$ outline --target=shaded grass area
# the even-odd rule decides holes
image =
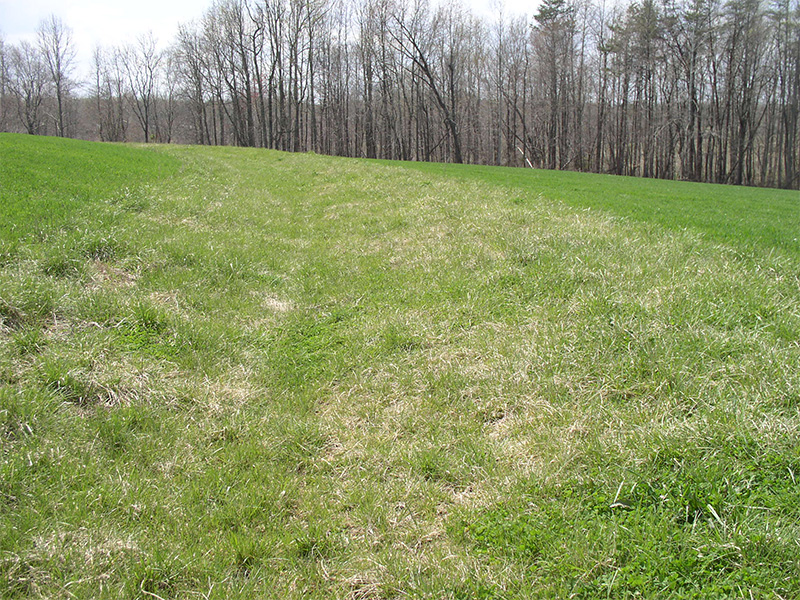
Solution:
[[[725,242],[725,220],[741,216],[723,207],[705,232],[654,182],[565,174],[559,193],[556,174],[523,172],[512,182],[504,170],[401,165],[227,148],[125,147],[0,136],[0,143],[24,148],[4,156],[5,168],[30,171],[38,143],[63,160],[65,176],[79,179],[85,162],[100,166],[125,151],[136,166],[134,210],[106,188],[93,188],[41,237],[31,228],[3,263],[0,280],[0,590],[9,597],[581,598],[789,598],[799,595],[800,357],[800,261],[781,222],[772,243],[755,231]],[[773,201],[756,190],[739,190],[755,224],[788,207],[791,196]],[[570,196],[576,186],[601,189],[609,210],[570,207]],[[662,218],[619,219],[637,194],[642,205],[661,204]],[[707,186],[685,185],[686,192],[712,205]],[[56,185],[40,187],[43,201],[63,195]],[[13,214],[24,223],[27,208],[18,203]]]

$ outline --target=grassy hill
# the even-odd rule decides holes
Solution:
[[[800,592],[800,194],[788,192],[480,167],[387,163],[241,149],[105,145],[0,134],[0,597],[216,598],[792,598]]]

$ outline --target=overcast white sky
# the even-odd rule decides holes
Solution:
[[[80,64],[81,76],[88,75],[91,53],[96,45],[116,45],[134,40],[138,36],[151,31],[161,43],[166,43],[173,39],[179,23],[187,22],[200,17],[208,6],[212,4],[211,0],[0,0],[0,32],[7,43],[17,43],[22,39],[34,40],[37,24],[52,13],[58,16],[72,29]],[[498,12],[498,0],[462,0],[466,5],[471,6],[476,13],[490,17]],[[538,4],[537,0],[503,0],[508,14],[530,12]]]
[[[39,22],[51,14],[58,16],[71,29],[81,65],[88,68],[92,51],[96,45],[108,45],[124,43],[150,31],[162,42],[170,41],[176,33],[178,24],[200,17],[205,9],[212,4],[212,0],[6,0],[0,0],[0,32],[8,43],[16,43],[24,39],[33,40]]]

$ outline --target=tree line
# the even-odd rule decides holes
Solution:
[[[587,171],[658,178],[791,188],[800,188],[800,0],[632,0],[613,4],[600,0],[544,0],[533,17],[497,15],[481,19],[458,3],[431,4],[426,0],[217,0],[198,20],[182,25],[166,51],[148,34],[132,44],[94,49],[91,81],[74,81],[75,52],[69,28],[55,16],[41,23],[36,43],[4,44],[0,38],[0,128],[114,141],[133,140],[248,146],[372,158],[473,163]]]

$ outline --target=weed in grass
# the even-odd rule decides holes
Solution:
[[[505,596],[502,592],[481,582],[475,582],[471,581],[457,586],[452,590],[452,597],[456,600],[492,600],[496,598],[504,598]]]
[[[43,387],[58,394],[66,402],[84,407],[95,403],[106,404],[115,404],[120,396],[119,389],[119,381],[115,379],[101,382],[92,371],[92,367],[66,360],[55,358],[46,358],[39,368],[39,379]]]
[[[4,439],[13,442],[38,434],[40,429],[47,420],[47,416],[51,409],[50,403],[47,398],[33,392],[25,392],[5,386],[0,386],[0,430]]]
[[[99,439],[113,455],[122,456],[129,452],[136,453],[141,441],[148,436],[159,434],[161,429],[154,413],[140,405],[131,405],[127,406],[117,406],[110,409],[98,410],[92,420],[92,426],[97,432]]]
[[[109,199],[109,203],[118,207],[125,212],[139,213],[143,212],[150,204],[146,191],[140,188],[131,188],[127,186],[112,193]]]
[[[36,278],[24,276],[17,280],[4,279],[2,282],[4,286],[0,298],[0,326],[11,329],[18,330],[26,326],[41,326],[47,318],[52,316],[56,309],[55,289],[47,281],[43,281]]]
[[[182,588],[191,587],[197,584],[190,569],[184,566],[179,559],[163,549],[157,548],[153,553],[147,556],[134,568],[126,594],[131,597],[137,597],[143,593],[151,597],[155,595],[159,597],[173,597],[180,593]]]
[[[19,309],[7,301],[0,299],[0,324],[4,327],[10,329],[19,329],[25,321],[26,315]]]
[[[84,265],[80,259],[73,256],[68,253],[69,251],[63,248],[54,248],[54,251],[49,252],[41,259],[41,269],[43,273],[51,277],[58,278],[76,278],[82,275]]]
[[[407,325],[402,324],[390,323],[383,331],[381,336],[382,340],[382,350],[390,354],[398,352],[410,352],[422,348],[422,342],[412,333]]]
[[[337,349],[344,345],[346,339],[342,331],[352,317],[352,310],[338,308],[330,312],[310,311],[287,316],[280,331],[272,346],[270,354],[275,376],[289,383],[293,383],[299,387],[309,384],[324,374],[329,376],[336,373]]]
[[[229,538],[229,542],[233,558],[233,564],[239,576],[248,577],[258,569],[263,567],[269,557],[269,553],[259,539],[238,533],[232,533]]]
[[[308,561],[318,561],[331,558],[336,551],[336,544],[330,531],[323,531],[317,528],[315,528],[310,531],[303,531],[293,538],[291,544],[291,555],[301,560]]]
[[[11,337],[12,343],[21,357],[38,354],[45,348],[47,341],[40,328],[27,328],[22,330],[14,332]]]
[[[86,241],[83,250],[83,256],[93,261],[104,262],[108,262],[113,260],[120,256],[123,251],[122,246],[114,237],[109,236],[90,239]]]
[[[114,333],[123,347],[132,352],[137,352],[150,357],[168,360],[172,360],[178,357],[185,345],[178,337],[169,324],[168,315],[162,310],[148,303],[140,302],[133,307],[131,319],[124,319],[114,326]]]
[[[19,246],[19,241],[8,241],[4,239],[0,239],[0,268],[5,268],[9,266],[17,259]]]

